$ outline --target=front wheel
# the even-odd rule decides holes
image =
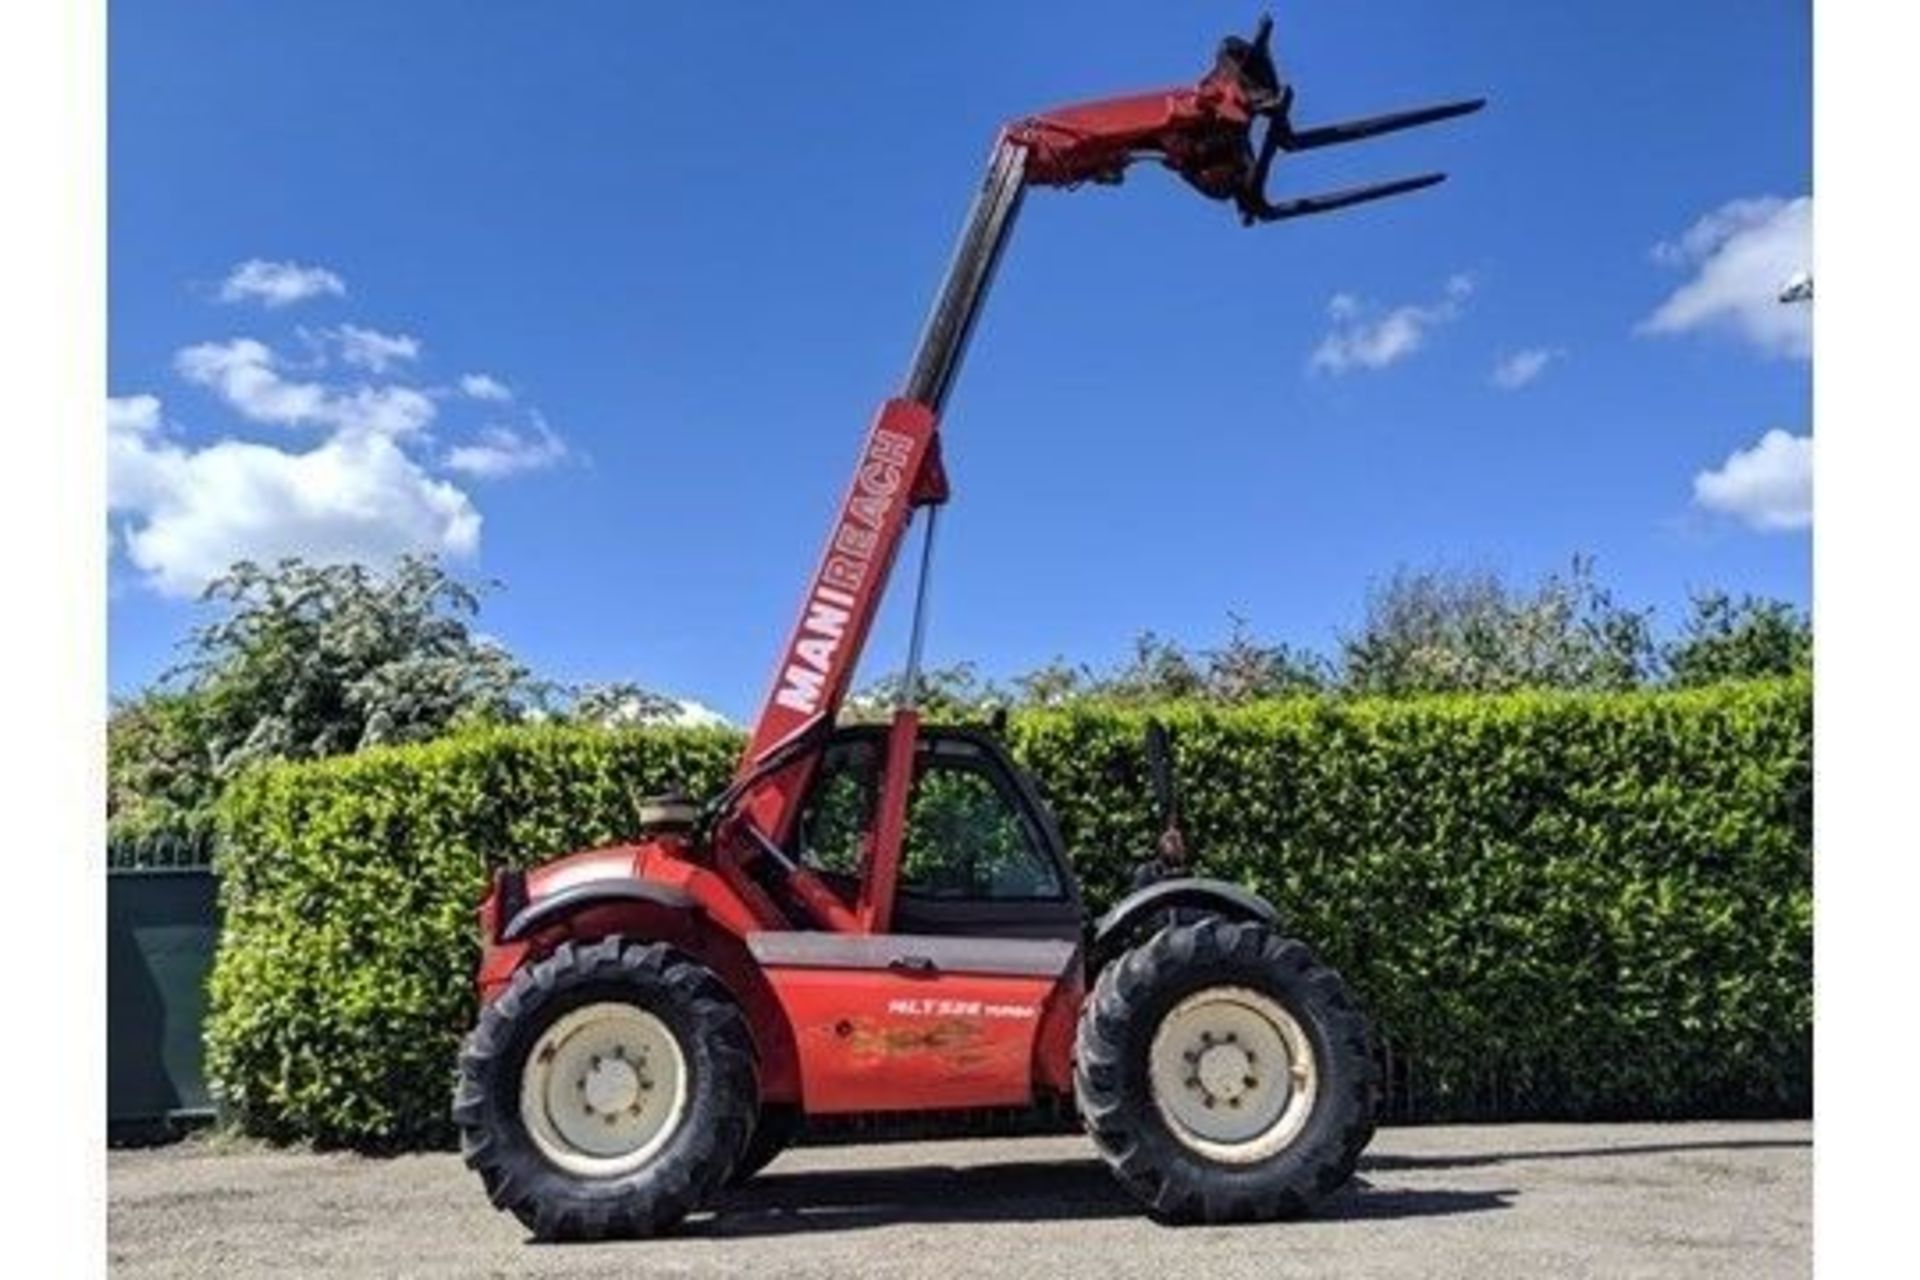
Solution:
[[[1075,1072],[1077,1102],[1085,1127],[1123,1184],[1165,1220],[1218,1222],[1263,1220],[1300,1214],[1348,1180],[1373,1131],[1374,1074],[1367,1021],[1338,974],[1318,962],[1303,944],[1281,937],[1264,924],[1211,918],[1164,928],[1103,970],[1080,1015]]]
[[[725,987],[708,969],[662,944],[640,944],[609,938],[583,948],[568,943],[517,974],[508,989],[487,1007],[463,1048],[454,1111],[466,1163],[480,1173],[494,1206],[511,1211],[540,1239],[563,1240],[652,1235],[675,1224],[726,1182],[745,1150],[758,1102],[751,1041],[743,1016]]]

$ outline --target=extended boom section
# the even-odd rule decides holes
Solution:
[[[1295,89],[1281,79],[1271,51],[1271,21],[1263,18],[1252,40],[1230,37],[1221,43],[1213,68],[1195,85],[1083,103],[1014,121],[1003,129],[915,354],[900,398],[887,402],[873,426],[786,645],[729,795],[755,829],[749,845],[786,840],[814,765],[812,754],[791,750],[816,730],[829,728],[844,701],[914,509],[926,505],[925,537],[896,727],[890,755],[910,760],[938,505],[948,497],[938,422],[1028,186],[1071,187],[1087,182],[1116,184],[1138,160],[1156,159],[1206,196],[1232,203],[1247,225],[1328,212],[1432,186],[1445,175],[1431,173],[1275,202],[1264,191],[1276,156],[1365,139],[1474,112],[1484,100],[1465,100],[1299,130],[1290,121]],[[904,794],[883,797],[882,838],[900,829]]]

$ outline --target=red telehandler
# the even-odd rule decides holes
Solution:
[[[1295,130],[1263,18],[1253,39],[1227,38],[1199,84],[1068,107],[1011,123],[1002,132],[901,394],[879,408],[733,783],[701,807],[676,796],[643,803],[633,844],[570,854],[529,871],[499,870],[481,907],[480,1017],[463,1048],[453,1110],[466,1158],[493,1200],[546,1240],[648,1235],[662,1231],[774,1158],[805,1116],[1029,1106],[1068,1097],[1117,1178],[1164,1221],[1252,1221],[1302,1213],[1348,1179],[1373,1130],[1374,1069],[1367,1018],[1339,976],[1281,930],[1274,907],[1238,886],[1187,875],[1172,826],[1135,891],[1090,923],[1057,829],[1034,784],[988,731],[922,726],[915,706],[934,519],[950,493],[941,459],[940,413],[1026,188],[1119,182],[1130,164],[1153,158],[1252,225],[1335,210],[1436,184],[1440,173],[1275,202],[1264,191],[1274,158],[1468,114],[1483,102],[1463,101],[1328,126]],[[901,703],[887,725],[836,725],[836,716],[913,515],[926,527]],[[1172,822],[1164,735],[1149,735],[1156,791]]]

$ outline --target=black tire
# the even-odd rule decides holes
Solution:
[[[1104,968],[1082,1010],[1077,1034],[1076,1101],[1084,1126],[1119,1180],[1164,1222],[1236,1222],[1299,1216],[1347,1182],[1373,1132],[1376,1081],[1367,1020],[1337,972],[1319,963],[1304,944],[1280,936],[1263,923],[1212,918],[1167,927]],[[1299,1025],[1311,1046],[1319,1082],[1303,1125],[1288,1143],[1266,1158],[1240,1163],[1223,1162],[1197,1151],[1169,1124],[1153,1096],[1149,1048],[1164,1015],[1193,994],[1215,986],[1247,987],[1279,1004]]]
[[[795,1105],[780,1103],[768,1103],[762,1106],[752,1136],[730,1180],[730,1185],[738,1186],[746,1183],[787,1149],[801,1129],[804,1117]]]
[[[663,944],[632,943],[611,936],[586,946],[563,943],[551,955],[517,973],[508,988],[488,1006],[462,1048],[453,1113],[465,1163],[480,1174],[494,1207],[512,1212],[540,1240],[581,1240],[649,1236],[671,1228],[725,1184],[745,1149],[757,1109],[757,1086],[750,1034],[738,1005],[712,971]],[[670,1138],[643,1166],[617,1176],[590,1177],[565,1170],[547,1158],[531,1138],[519,1109],[525,1061],[543,1031],[571,1009],[608,1000],[638,1005],[666,1025],[683,1055],[687,1078],[686,1105]]]

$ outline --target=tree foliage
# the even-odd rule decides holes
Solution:
[[[108,813],[115,834],[124,837],[197,827],[226,780],[255,761],[321,759],[373,746],[427,741],[467,727],[537,720],[596,726],[663,722],[680,713],[679,703],[631,683],[573,684],[537,679],[504,647],[474,630],[482,591],[452,576],[432,558],[407,557],[386,573],[358,564],[317,565],[290,558],[270,567],[242,561],[208,586],[203,598],[219,615],[190,632],[187,658],[156,687],[115,705],[108,720]]]
[[[963,662],[921,670],[915,702],[925,719],[950,723],[981,719],[1014,700],[1003,687],[980,678],[975,663]],[[873,722],[887,719],[902,701],[905,672],[890,672],[850,695],[844,705],[843,719],[854,722]]]
[[[504,647],[474,633],[470,624],[480,605],[477,590],[451,576],[432,558],[406,557],[385,575],[358,564],[313,565],[293,558],[270,568],[242,561],[207,587],[206,599],[225,605],[223,615],[191,633],[192,656],[180,669],[189,692],[202,698],[216,769],[224,775],[256,759],[314,759],[377,745],[428,740],[463,722],[512,721],[526,708],[529,673]]]
[[[1361,627],[1342,638],[1335,656],[1257,638],[1242,617],[1233,615],[1223,644],[1197,649],[1150,630],[1139,632],[1126,659],[1106,668],[1059,658],[1003,680],[983,677],[975,664],[964,662],[922,672],[919,705],[929,719],[978,719],[996,710],[1062,707],[1086,700],[1124,707],[1186,702],[1230,706],[1303,695],[1404,697],[1440,693],[1494,694],[1530,690],[1610,692],[1792,675],[1811,669],[1811,618],[1785,601],[1712,592],[1695,595],[1678,635],[1661,644],[1654,609],[1628,607],[1597,581],[1592,560],[1577,556],[1566,571],[1551,573],[1532,586],[1514,584],[1491,570],[1403,568],[1369,593]],[[901,676],[893,672],[863,689],[849,703],[852,719],[881,719],[898,701]]]
[[[540,718],[570,724],[611,727],[672,722],[681,712],[681,705],[675,699],[647,690],[630,680],[573,684],[544,684],[540,686]]]
[[[1185,700],[1230,704],[1325,691],[1333,686],[1334,670],[1322,657],[1289,645],[1265,645],[1254,638],[1242,618],[1233,615],[1229,636],[1221,648],[1195,651],[1149,630],[1137,636],[1128,660],[1107,671],[1059,658],[1002,683],[982,678],[973,662],[922,671],[918,704],[928,719],[976,719],[997,709],[1054,707],[1085,699],[1130,706]],[[878,718],[897,703],[903,675],[893,672],[863,689],[850,702],[856,718]]]
[[[208,586],[203,599],[219,608],[219,617],[194,629],[185,643],[189,656],[156,687],[118,704],[110,714],[108,738],[109,819],[122,834],[197,822],[228,777],[256,760],[315,759],[374,745],[424,741],[466,723],[519,719],[533,696],[527,671],[505,649],[471,630],[480,595],[428,559],[406,558],[386,575],[357,564],[314,565],[292,558],[270,567],[240,562]]]
[[[1515,588],[1490,571],[1402,570],[1369,595],[1363,628],[1342,643],[1343,683],[1353,693],[1393,695],[1448,692],[1496,693],[1523,689],[1622,690],[1646,684],[1656,665],[1650,612],[1623,608],[1594,579],[1591,560],[1576,558],[1568,574],[1552,574],[1531,590]]]
[[[1710,591],[1694,595],[1691,612],[1680,637],[1667,646],[1664,655],[1669,681],[1679,687],[1694,687],[1727,681],[1786,675],[1811,669],[1813,654],[1812,622],[1805,613],[1782,601],[1746,596],[1736,600],[1723,591]]]
[[[199,821],[218,786],[218,774],[205,720],[206,700],[190,693],[152,689],[136,697],[116,702],[109,714],[107,744],[107,812],[109,821],[121,836],[144,836],[156,831],[190,826]]]
[[[437,737],[465,725],[532,720],[602,727],[672,722],[682,706],[630,682],[578,685],[536,679],[504,648],[472,630],[481,595],[428,560],[409,559],[388,575],[355,565],[238,564],[206,592],[222,615],[189,637],[190,659],[161,687],[115,705],[109,728],[109,815],[117,828],[142,829],[193,819],[238,768],[255,760],[312,758]],[[922,671],[918,703],[930,720],[981,720],[1000,710],[1063,707],[1087,701],[1144,708],[1174,701],[1233,707],[1283,697],[1506,692],[1527,689],[1610,691],[1666,685],[1682,687],[1800,672],[1811,666],[1812,621],[1786,602],[1709,591],[1696,596],[1677,636],[1657,645],[1652,610],[1624,607],[1596,581],[1591,560],[1576,557],[1569,570],[1523,587],[1485,570],[1403,569],[1369,595],[1363,622],[1330,656],[1260,638],[1236,615],[1218,647],[1198,648],[1143,630],[1124,659],[1106,668],[1060,658],[1006,679],[987,678],[969,661]],[[862,688],[846,705],[848,719],[883,719],[900,700],[897,672]]]

